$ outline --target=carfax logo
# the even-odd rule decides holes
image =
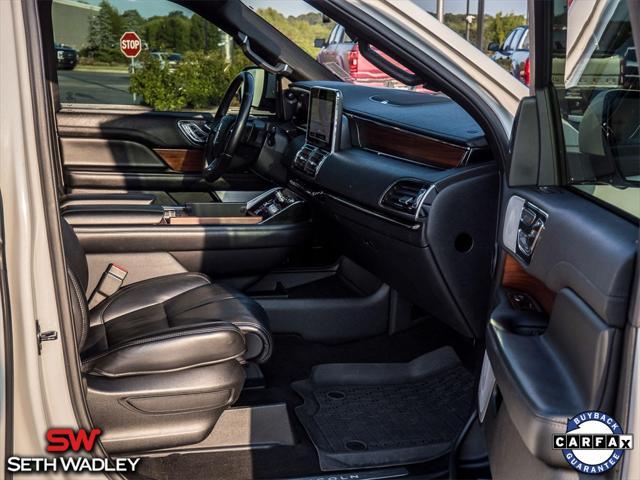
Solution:
[[[20,457],[14,456],[7,459],[7,471],[14,473],[43,472],[119,472],[126,473],[135,471],[140,458],[94,458],[86,456],[65,456],[58,457]],[[71,452],[78,453],[82,451],[89,453],[93,450],[95,443],[102,432],[97,427],[89,431],[82,429],[75,431],[69,428],[49,429],[46,436],[48,443],[47,452],[64,454]]]
[[[577,471],[588,474],[600,474],[613,468],[620,460],[625,450],[633,449],[633,435],[625,435],[617,421],[612,417],[602,412],[596,411],[585,411],[569,419],[567,423],[566,434],[557,434],[553,436],[553,449],[562,449],[564,459]]]

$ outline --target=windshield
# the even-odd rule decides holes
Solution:
[[[289,39],[312,57],[316,58],[323,46],[318,44],[317,39],[328,39],[335,25],[334,22],[302,0],[242,0],[243,3],[259,15]]]
[[[317,61],[343,81],[377,87],[409,88],[400,81],[391,77],[373,65],[361,55],[357,43],[349,36],[348,27],[338,24],[302,0],[241,0],[245,4]],[[371,47],[391,63],[410,73],[411,72],[382,52]],[[412,90],[424,90],[424,87],[411,87]]]
[[[371,64],[360,52],[357,39],[353,39],[348,25],[341,25],[319,12],[302,0],[241,0],[245,4],[326,68],[343,81],[362,85],[408,89],[429,93],[433,93],[422,85],[410,87]],[[416,6],[437,18],[450,29],[483,51],[515,77],[525,83],[530,81],[527,64],[529,44],[526,23],[527,0],[487,0],[483,2],[463,2],[459,0],[449,0],[441,4],[442,10],[438,11],[437,2],[422,0],[395,0]],[[372,45],[372,49],[390,63],[410,73],[408,69]],[[513,47],[509,52],[503,51],[506,46]]]

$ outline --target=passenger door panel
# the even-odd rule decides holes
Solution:
[[[629,303],[637,243],[637,226],[570,190],[558,188],[542,190],[532,187],[507,190],[503,203],[501,234],[502,255],[507,259],[502,283],[497,292],[497,302],[487,329],[487,352],[506,411],[510,420],[530,455],[553,467],[569,467],[559,450],[551,449],[553,433],[564,433],[567,418],[586,410],[613,411],[621,344]],[[528,260],[517,245],[526,242],[527,229],[522,227],[532,220],[525,210],[532,205],[547,215]],[[492,467],[502,472],[507,461],[493,456]],[[519,300],[526,294],[532,301]]]

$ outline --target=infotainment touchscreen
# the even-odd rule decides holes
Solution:
[[[341,110],[341,103],[340,92],[333,90],[321,88],[311,88],[309,114],[307,133],[307,143],[329,151],[333,150],[336,134],[338,121]]]

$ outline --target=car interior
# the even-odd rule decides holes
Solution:
[[[499,141],[485,121],[448,94],[362,86],[339,80],[240,2],[179,1],[233,36],[256,66],[242,71],[230,85],[217,111],[209,113],[64,106],[58,100],[51,21],[45,1],[40,6],[41,35],[55,110],[58,201],[78,359],[91,421],[102,429],[101,444],[110,455],[143,457],[139,473],[147,478],[282,478],[357,472],[364,478],[393,478],[414,475],[507,478],[514,466],[525,461],[534,472],[571,474],[559,452],[545,448],[566,419],[580,411],[612,409],[621,388],[618,383],[637,246],[637,223],[567,188],[534,186],[553,172],[531,164],[546,144],[534,136],[539,126],[533,103],[522,102],[513,133],[510,168],[504,168]],[[356,38],[367,39],[367,30],[336,10],[328,12]]]

